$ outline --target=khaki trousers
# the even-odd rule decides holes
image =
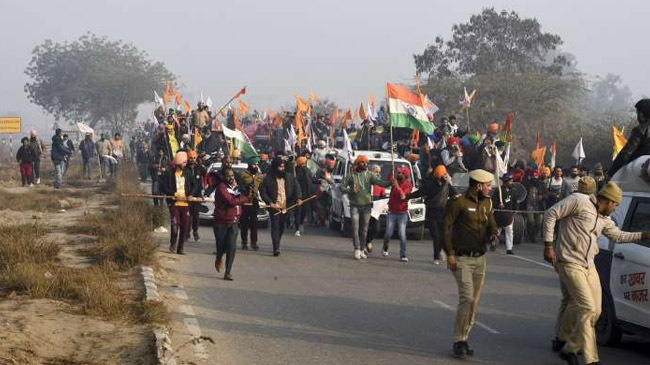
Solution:
[[[581,348],[583,351],[585,363],[599,362],[595,325],[601,313],[601,305],[602,295],[599,277],[595,267],[586,268],[576,264],[561,262],[557,264],[561,282],[566,286],[570,299],[562,319],[566,323],[571,332],[566,339],[566,344],[562,350],[566,353],[577,353]]]
[[[567,312],[567,308],[570,301],[570,296],[568,290],[566,286],[562,280],[560,280],[560,286],[562,298],[558,309],[558,313],[556,321],[555,334],[556,332],[556,338],[562,341],[566,342],[566,339],[570,336],[572,331],[575,324],[575,320],[569,320],[567,317],[575,314]],[[559,265],[556,266],[556,272],[559,268]]]
[[[459,299],[455,320],[454,331],[454,342],[467,341],[472,328],[485,278],[486,260],[485,255],[478,257],[457,256],[457,269],[453,274],[458,285]]]

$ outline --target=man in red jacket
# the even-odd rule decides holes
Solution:
[[[231,272],[236,250],[236,239],[238,235],[238,222],[242,212],[242,205],[249,202],[249,200],[247,192],[242,192],[237,185],[232,168],[225,168],[221,170],[223,179],[219,184],[215,193],[214,228],[214,233],[217,244],[217,254],[215,264],[216,271],[220,273],[223,268],[223,255],[226,254],[226,268],[223,280],[232,281],[233,279]]]
[[[396,179],[388,178],[393,183],[388,202],[389,212],[387,216],[387,225],[384,239],[382,256],[388,256],[389,241],[392,235],[396,224],[398,228],[398,233],[400,240],[400,261],[405,262],[409,262],[406,253],[406,228],[408,221],[408,202],[407,195],[412,191],[412,185],[408,178],[410,174],[409,168],[405,166],[397,167],[396,174]]]

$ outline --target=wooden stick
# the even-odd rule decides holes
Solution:
[[[293,205],[289,207],[279,211],[274,214],[274,215],[285,214],[289,211],[295,208],[301,204],[296,203],[296,204]],[[303,204],[308,201],[313,199],[318,196],[316,195],[314,195],[302,201],[302,204]]]
[[[121,196],[128,197],[146,198],[161,199],[169,199],[181,201],[196,202],[214,202],[214,198],[204,198],[187,197],[181,198],[172,196],[164,195],[141,194],[132,194],[122,193]]]

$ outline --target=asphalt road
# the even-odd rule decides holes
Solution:
[[[352,259],[352,242],[324,228],[308,228],[308,232],[299,238],[289,234],[284,236],[281,257],[272,257],[268,229],[261,229],[259,252],[238,250],[233,271],[234,282],[226,282],[214,269],[214,240],[211,227],[201,227],[202,243],[188,243],[185,256],[174,256],[166,271],[178,281],[177,297],[183,299],[172,304],[176,323],[186,324],[175,329],[177,339],[184,331],[209,337],[216,342],[183,347],[180,362],[202,364],[402,364],[563,364],[550,349],[559,294],[558,277],[541,259],[541,246],[525,244],[515,247],[516,257],[504,255],[503,249],[488,254],[488,273],[475,326],[470,341],[476,353],[472,359],[461,361],[451,356],[453,321],[457,298],[455,280],[443,265],[433,266],[431,241],[410,241],[408,247],[409,263],[398,262],[399,242],[392,239],[390,256],[383,259],[377,249],[368,260],[358,261]],[[626,336],[618,348],[600,348],[601,361],[605,364],[650,364],[650,340]]]

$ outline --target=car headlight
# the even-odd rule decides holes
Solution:
[[[415,209],[410,209],[409,212],[412,220],[413,219],[414,219],[422,217],[424,214],[424,209],[422,208],[413,208]]]

